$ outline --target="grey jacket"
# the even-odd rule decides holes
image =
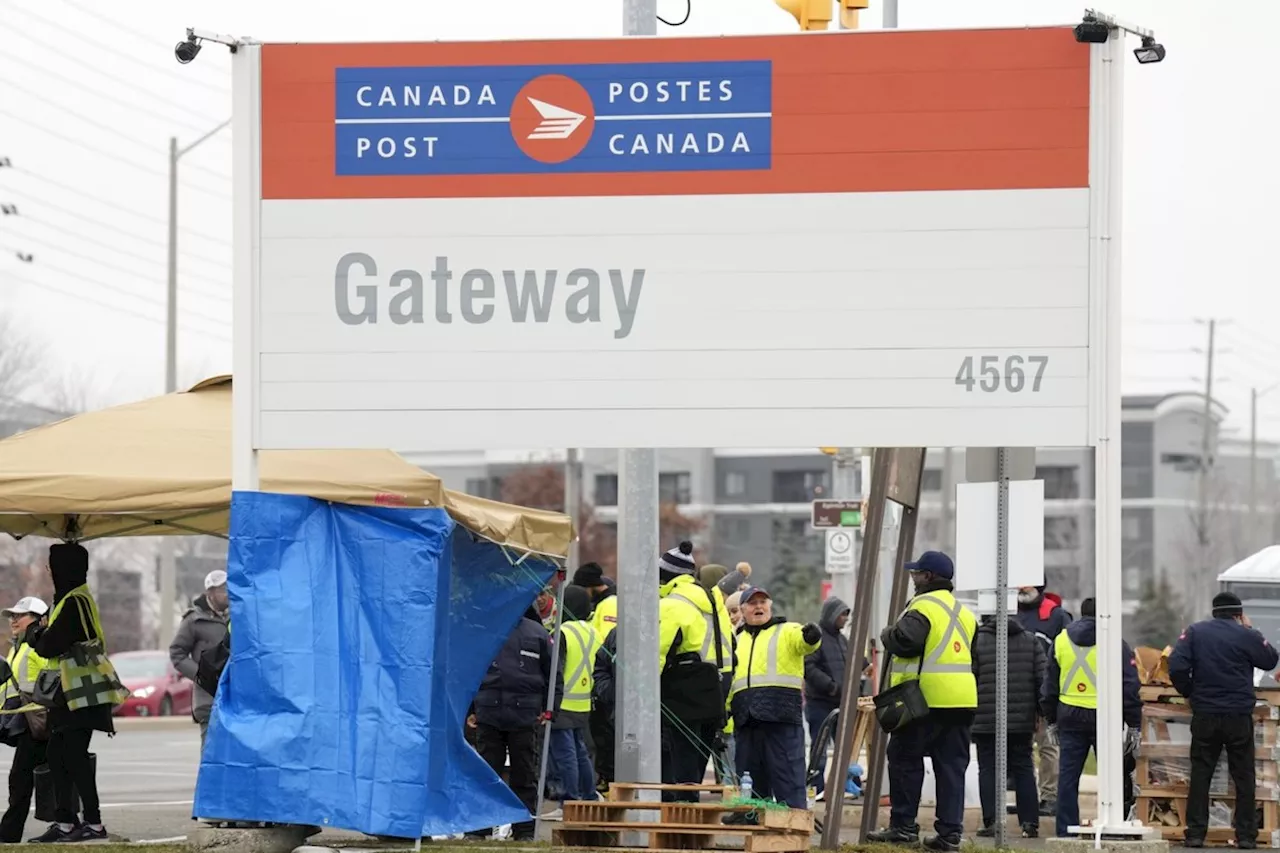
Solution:
[[[227,633],[227,616],[214,613],[205,596],[201,595],[194,600],[192,606],[184,616],[169,650],[171,660],[178,672],[194,682],[198,667],[198,662],[203,652],[218,645]],[[193,715],[197,721],[207,721],[212,707],[213,697],[197,685],[193,683]]]

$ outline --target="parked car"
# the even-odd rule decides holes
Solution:
[[[114,710],[120,716],[162,716],[191,714],[193,683],[175,670],[166,651],[136,651],[113,654],[110,658],[122,683],[131,692],[128,700]]]

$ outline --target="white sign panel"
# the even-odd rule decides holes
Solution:
[[[1089,46],[1076,43],[1068,27],[1020,30],[485,44],[263,45],[257,87],[238,86],[238,110],[252,114],[254,176],[239,187],[252,203],[252,290],[252,356],[254,448],[754,447],[820,445],[841,434],[865,446],[1082,445],[1091,444],[1091,308],[1089,146]],[[884,56],[915,83],[901,87],[884,77]]]
[[[998,536],[997,532],[998,484],[993,482],[957,484],[956,501],[956,588],[968,590],[994,590],[997,586],[997,566]],[[1044,583],[1044,480],[1021,480],[1009,482],[1009,521],[1008,587],[1037,586]]]
[[[855,551],[855,535],[853,529],[830,529],[825,532],[826,550],[825,565],[827,573],[832,574],[852,573],[856,570]]]

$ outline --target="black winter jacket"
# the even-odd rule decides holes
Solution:
[[[1082,730],[1096,729],[1096,710],[1061,704],[1058,700],[1062,673],[1055,655],[1051,653],[1048,659],[1041,694],[1041,710],[1048,723],[1058,725],[1061,729]],[[1137,727],[1141,725],[1142,703],[1135,656],[1128,643],[1122,640],[1122,667],[1123,715],[1125,726]],[[1065,629],[1068,637],[1071,641],[1083,647],[1096,646],[1096,620],[1092,617],[1085,617],[1072,623]]]
[[[806,702],[816,707],[833,709],[840,706],[848,648],[848,639],[836,627],[836,622],[841,615],[851,610],[839,597],[831,596],[823,604],[819,624],[822,631],[822,643],[818,651],[806,658],[804,692]]]
[[[609,719],[613,719],[616,705],[615,668],[614,660],[617,652],[616,648],[618,632],[615,630],[610,632],[601,647],[597,652],[593,672],[594,679],[593,692],[593,713],[606,713]]]
[[[563,696],[563,656],[558,660],[557,672],[553,674],[551,664],[552,653],[551,640],[535,610],[530,608],[512,631],[486,673],[473,703],[473,708],[478,724],[509,731],[536,726],[540,717],[545,711],[558,712]],[[555,686],[553,707],[547,708],[548,685],[554,676]]]
[[[1041,593],[1035,602],[1024,604],[1020,602],[1018,606],[1017,619],[1026,631],[1036,637],[1041,643],[1047,658],[1053,655],[1052,645],[1058,634],[1072,622],[1072,616],[1062,607],[1057,595]]]
[[[1034,733],[1039,714],[1039,696],[1046,668],[1046,657],[1042,645],[1032,634],[1027,632],[1016,618],[1010,617],[1008,623],[1008,731],[1013,734]],[[996,729],[996,695],[998,682],[996,676],[996,623],[994,617],[984,616],[978,628],[972,651],[972,670],[977,681],[978,705],[971,733],[981,735],[994,734]]]
[[[1280,660],[1280,655],[1258,631],[1230,618],[1211,618],[1191,625],[1182,632],[1169,659],[1170,679],[1178,692],[1189,699],[1194,712],[1226,715],[1251,713],[1255,705],[1254,669],[1272,671]]]
[[[44,628],[35,623],[28,629],[26,638],[36,654],[52,662],[56,658],[69,654],[78,643],[100,638],[96,636],[88,607],[78,597],[65,605],[56,622]],[[62,601],[70,591],[86,583],[88,570],[87,555],[67,546],[54,546],[50,551],[50,567],[55,591],[53,607]],[[51,731],[78,730],[95,730],[114,735],[113,706],[102,704],[74,710],[63,707],[50,708],[47,722]]]

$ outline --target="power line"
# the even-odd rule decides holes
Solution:
[[[229,94],[229,86],[220,86],[208,83],[191,76],[168,70],[159,68],[134,56],[129,51],[117,50],[110,53],[114,60],[123,59],[141,67],[151,74],[161,73],[189,84],[193,83],[220,94]],[[11,8],[32,19],[61,32],[64,39],[68,36],[66,32],[69,28],[64,24],[51,21],[25,8],[17,7],[12,4],[6,4]],[[84,36],[78,33],[74,33],[76,44],[95,43],[95,39]]]
[[[117,213],[126,213],[144,220],[167,226],[167,220],[152,214],[144,213],[121,205],[118,201],[108,200],[67,184],[37,174],[16,166],[7,166],[14,172],[107,206]],[[224,238],[215,236],[186,226],[181,226],[182,232],[222,245],[230,247],[230,242]],[[83,219],[86,217],[62,209],[70,215]],[[104,223],[98,223],[107,229],[112,227]],[[212,261],[212,262],[226,265],[226,261]],[[136,239],[148,242],[145,238],[137,237]],[[97,224],[98,220],[87,219]],[[129,232],[120,232],[133,237]],[[51,207],[54,205],[41,201]],[[163,247],[165,243],[158,243]]]
[[[122,99],[116,94],[85,85],[83,81],[77,80],[44,67],[36,63],[31,63],[12,56],[0,56],[0,58],[21,61],[27,71],[37,70],[41,78],[52,78],[98,98],[111,101],[163,122],[179,124],[197,133],[203,133],[206,129],[190,119],[184,119],[158,112],[149,108],[130,103]],[[119,87],[123,91],[146,95],[172,109],[179,110],[204,119],[203,114],[180,106],[133,84],[126,87]],[[95,71],[96,76],[111,77]]]
[[[155,143],[151,140],[147,140],[121,132],[107,125],[94,121],[84,119],[77,111],[58,102],[49,99],[4,77],[0,77],[0,82],[9,87],[72,117],[82,124],[87,124],[128,143],[140,146],[146,150],[151,150]],[[191,165],[186,168],[206,173],[220,180],[231,181],[231,175],[198,165]],[[193,184],[194,188],[203,189]]]
[[[55,265],[41,261],[40,266],[65,276],[79,278],[84,281],[128,297],[148,302],[154,305],[159,305],[158,300],[120,287],[98,279],[94,279],[73,271],[64,269]],[[201,319],[221,325],[226,326],[228,322],[191,310],[190,314]],[[0,250],[7,250],[12,251],[11,247],[0,245]]]
[[[164,326],[166,321],[126,307],[101,301],[77,292],[68,290],[43,282],[37,282],[19,275],[6,272],[2,274],[6,279],[29,285],[36,288],[63,294],[94,305],[116,312],[132,316]],[[231,339],[224,334],[210,331],[195,326],[189,326],[188,330],[211,338],[228,341]]]
[[[24,243],[28,242],[44,246],[49,250],[56,253],[60,253],[127,275],[136,277],[140,274],[135,270],[131,270],[94,257],[70,250],[27,235],[13,235],[21,238]],[[207,298],[230,302],[230,294],[211,293],[193,288],[190,291],[195,295],[201,295]],[[164,266],[163,263],[134,254],[126,252],[122,253],[158,266]],[[229,282],[223,282],[193,273],[187,273],[186,276],[203,278],[223,285],[229,288]],[[217,322],[225,322],[208,316],[204,318]]]
[[[46,134],[69,144],[99,155],[105,154],[114,162],[131,167],[144,172],[168,179],[167,173],[163,170],[125,158],[120,155],[111,155],[85,143],[4,110],[0,108],[0,116],[4,116],[13,121]],[[224,190],[214,190],[195,184],[187,184],[188,188],[217,197],[228,197],[229,193]]]

